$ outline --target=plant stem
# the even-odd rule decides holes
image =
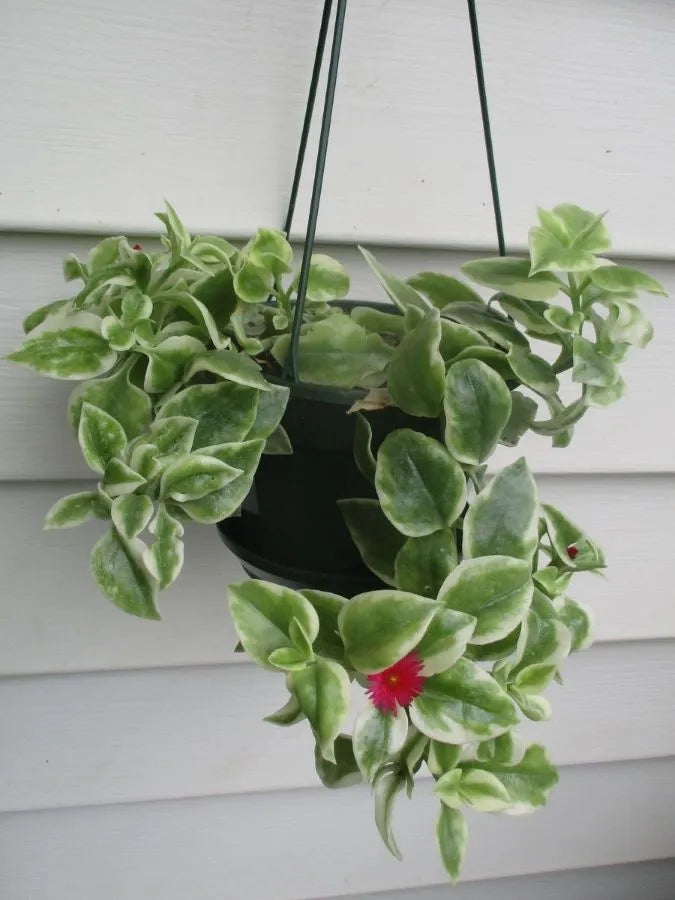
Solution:
[[[580,291],[577,285],[575,277],[572,273],[568,273],[568,277],[570,288],[570,297],[572,304],[573,312],[581,312],[580,299]]]

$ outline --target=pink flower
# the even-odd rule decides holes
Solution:
[[[421,693],[426,679],[421,673],[423,668],[423,663],[416,653],[412,652],[384,671],[368,676],[368,688],[367,692],[373,705],[383,713],[396,713],[398,705],[406,707]]]

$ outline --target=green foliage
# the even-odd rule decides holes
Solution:
[[[341,610],[338,619],[339,632],[345,647],[347,657],[355,669],[366,674],[382,671],[401,659],[419,644],[438,607],[436,602],[407,592],[394,590],[380,590],[361,594],[347,601]]]
[[[296,621],[303,629],[310,642],[314,642],[319,630],[319,619],[311,603],[299,593],[290,589],[256,580],[239,583],[228,587],[230,610],[239,638],[249,656],[260,665],[267,668],[275,668],[269,661],[270,655],[278,649],[292,649],[294,643],[290,631],[292,622]]]
[[[362,253],[390,303],[380,308],[335,304],[348,293],[350,278],[339,262],[318,253],[311,258],[298,361],[301,380],[339,390],[360,389],[356,402],[354,454],[365,496],[341,498],[339,507],[362,560],[384,585],[353,597],[250,580],[229,587],[229,607],[242,649],[256,664],[284,676],[289,700],[266,720],[285,727],[304,721],[313,730],[317,777],[330,788],[366,781],[372,785],[377,829],[392,854],[400,856],[390,824],[395,798],[427,769],[442,805],[436,836],[449,877],[457,880],[468,836],[461,806],[488,812],[527,812],[541,806],[558,778],[542,747],[521,745],[515,731],[522,718],[543,721],[553,713],[546,692],[569,654],[590,644],[592,616],[567,594],[573,575],[605,566],[599,546],[559,510],[540,499],[524,458],[486,479],[486,465],[498,443],[514,447],[528,431],[551,438],[554,447],[567,446],[587,409],[608,407],[626,392],[620,369],[631,347],[646,348],[654,333],[637,294],[665,292],[653,277],[600,256],[611,247],[603,217],[569,204],[539,211],[526,256],[468,261],[462,271],[479,289],[448,274],[422,272],[407,280],[387,272],[368,250]],[[78,381],[67,409],[84,458],[99,480],[94,488],[64,497],[47,513],[45,528],[59,530],[103,518],[110,528],[91,550],[91,572],[102,593],[119,608],[138,617],[158,619],[157,594],[176,580],[184,564],[184,520],[210,525],[236,513],[251,490],[261,455],[293,453],[283,419],[291,390],[282,383],[300,277],[287,236],[274,229],[261,229],[240,249],[218,236],[192,236],[169,204],[159,218],[166,228],[160,252],[135,250],[124,237],[105,237],[83,261],[67,256],[63,273],[76,292],[32,311],[24,321],[25,340],[9,358],[47,377]],[[384,406],[396,406],[408,420],[384,436],[377,417]],[[363,693],[351,735],[344,732],[352,694]],[[578,396],[562,402],[562,381],[578,385]],[[498,292],[484,299],[481,287]]]
[[[511,394],[503,379],[482,361],[467,359],[452,364],[448,371],[445,385],[444,408],[446,422],[445,439],[449,451],[460,462],[475,465],[482,463],[493,451],[511,415]]]
[[[395,715],[382,713],[373,706],[365,706],[356,719],[353,730],[353,747],[356,760],[364,779],[372,784],[381,767],[394,757],[404,746],[408,731],[408,718],[404,709],[400,707]]]
[[[425,536],[452,525],[460,514],[466,501],[466,479],[459,464],[439,442],[411,429],[400,429],[389,434],[378,451],[375,484],[383,512],[398,531],[410,537]]]
[[[510,556],[530,562],[538,546],[538,502],[536,485],[525,460],[521,458],[497,474],[487,487],[480,492],[465,515],[463,533],[463,552],[465,558],[499,555]]]
[[[523,560],[505,556],[492,555],[473,559],[465,559],[448,577],[440,589],[438,599],[451,609],[461,611],[476,617],[477,622],[471,639],[471,643],[488,644],[506,637],[522,620],[531,601],[533,588],[530,565]]]
[[[458,744],[476,742],[498,736],[517,724],[518,720],[513,703],[506,692],[490,674],[466,658],[461,658],[450,669],[429,677],[422,694],[413,701],[410,707],[411,720],[418,730],[429,737],[442,743]]]
[[[388,373],[388,388],[393,401],[405,412],[415,416],[438,417],[443,399],[445,369],[443,358],[440,352],[441,331],[440,316],[437,310],[431,310],[417,324],[405,333],[389,364]]]

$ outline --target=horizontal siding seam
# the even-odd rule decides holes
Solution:
[[[473,254],[480,253],[497,254],[497,249],[493,240],[488,238],[470,243],[435,241],[418,242],[414,241],[390,239],[374,236],[360,235],[357,239],[350,235],[337,233],[318,233],[316,239],[317,243],[333,248],[354,248],[366,242],[375,253],[379,248],[390,250],[446,252]],[[85,225],[42,222],[33,226],[4,220],[0,225],[0,237],[38,237],[75,238],[90,237],[96,241],[113,234],[125,234],[143,238],[157,238],[159,232],[153,227],[112,224],[104,228]],[[675,262],[675,253],[668,248],[648,253],[642,250],[625,247],[614,247],[611,252],[604,254],[608,259],[631,259],[643,262],[668,263]],[[233,241],[247,241],[250,237],[250,232],[242,230],[224,232],[218,231],[218,235]],[[529,249],[524,242],[510,242],[509,255],[524,255]],[[297,248],[302,246],[304,234],[293,231],[291,235],[291,243]]]
[[[189,794],[166,797],[158,797],[129,800],[111,801],[103,803],[65,804],[48,807],[35,807],[0,811],[0,818],[34,814],[57,814],[64,809],[69,811],[154,805],[187,801],[207,802],[249,796],[295,794],[302,792],[324,793],[330,790],[319,784],[315,785],[300,784],[296,786],[258,790],[219,792],[207,794]],[[644,756],[633,758],[604,760],[585,763],[565,764],[558,767],[558,771],[611,766],[627,766],[640,762],[657,762],[675,760],[675,756],[669,755]],[[332,790],[365,790],[365,785],[359,786],[355,785],[350,788],[338,788]],[[423,783],[431,779],[431,775],[423,777]]]
[[[148,672],[173,672],[189,669],[201,671],[208,670],[218,671],[234,667],[246,667],[253,671],[257,668],[254,663],[248,661],[242,653],[242,661],[182,663],[174,665],[164,665],[134,666],[103,669],[51,670],[22,673],[0,673],[0,682],[6,682],[47,678],[51,679],[108,676],[119,672],[125,675]],[[675,636],[649,638],[622,638],[607,640],[597,640],[588,649],[580,651],[585,654],[592,653],[593,649],[602,647],[654,645],[671,643],[673,647],[673,656],[675,660]]]

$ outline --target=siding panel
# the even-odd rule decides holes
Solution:
[[[100,0],[95,5],[73,0],[56,5],[39,0],[10,3],[0,38],[1,77],[7,88],[0,95],[0,119],[5,125],[0,224],[12,228],[147,229],[162,197],[170,197],[193,227],[247,232],[259,224],[281,222],[296,151],[320,11],[317,0],[289,0],[274,5],[201,0],[187,7],[155,0]],[[568,0],[564,8],[531,0],[483,0],[479,8],[508,238],[522,245],[536,205],[573,200],[601,209],[612,206],[618,248],[650,254],[673,254],[672,196],[675,190],[670,155],[675,129],[670,112],[675,82],[671,61],[675,16],[663,0],[599,2]],[[349,8],[320,227],[330,238],[421,244],[493,245],[493,228],[465,4],[428,0],[418,8],[404,0],[363,0]]]
[[[673,438],[672,385],[675,381],[675,319],[671,300],[649,297],[644,305],[654,322],[656,335],[649,348],[634,351],[622,370],[629,385],[628,395],[618,404],[606,410],[593,410],[578,424],[572,445],[567,451],[553,450],[549,439],[529,434],[516,449],[500,448],[492,461],[496,468],[524,453],[537,472],[675,472],[675,458],[670,447]],[[0,479],[48,479],[88,477],[88,473],[66,420],[66,403],[72,384],[45,379],[8,362],[0,361],[0,375],[7,386],[0,396],[0,418],[5,438],[0,449]],[[4,271],[0,291],[0,354],[13,350],[21,339],[20,320],[34,307],[72,292],[61,280],[61,259],[70,250],[85,254],[93,239],[21,235],[5,237],[0,243],[0,271]],[[467,256],[445,251],[388,249],[378,253],[385,265],[406,276],[425,269],[455,271]],[[343,260],[354,277],[352,295],[358,299],[372,299],[381,295],[359,254],[353,248],[331,247],[327,250]],[[660,262],[646,266],[675,296],[675,263]],[[578,396],[578,389],[570,384],[562,394],[570,401]]]
[[[261,721],[288,699],[281,676],[246,665],[47,677],[12,678],[0,680],[0,702],[5,738],[0,750],[0,810],[15,810],[295,788],[319,783],[313,771],[313,741],[305,723],[285,730]],[[570,659],[564,669],[565,687],[552,686],[548,693],[554,706],[554,717],[547,723],[523,722],[522,733],[526,739],[545,742],[558,764],[575,764],[675,754],[675,641],[601,645]],[[362,689],[355,686],[352,719],[366,703]]]
[[[12,900],[29,897],[33,900],[144,900],[148,897],[205,900],[307,900],[334,895],[347,895],[446,883],[432,834],[437,804],[423,789],[410,802],[401,798],[395,826],[406,861],[398,865],[381,845],[372,821],[372,799],[367,790],[357,788],[331,794],[319,789],[240,796],[9,814],[0,819],[0,846],[4,860],[3,886]],[[561,783],[546,809],[534,815],[512,818],[484,815],[470,816],[471,837],[463,877],[465,881],[669,857],[675,844],[675,819],[672,815],[672,785],[675,778],[675,760],[665,759],[563,769]]]
[[[0,598],[0,673],[18,674],[244,661],[242,655],[233,653],[236,638],[225,604],[225,585],[245,577],[239,563],[221,544],[216,529],[193,526],[186,533],[186,566],[177,584],[161,598],[163,622],[147,622],[123,614],[100,596],[88,572],[88,554],[101,527],[96,525],[58,532],[41,532],[43,516],[55,499],[81,484],[0,485],[0,528],[6,537],[0,544],[0,566],[5,586]],[[675,606],[671,575],[671,545],[675,524],[675,479],[671,477],[543,476],[539,479],[540,497],[559,506],[601,543],[607,555],[608,576],[579,575],[573,586],[573,597],[590,605],[595,613],[597,639],[603,641],[675,637]]]

